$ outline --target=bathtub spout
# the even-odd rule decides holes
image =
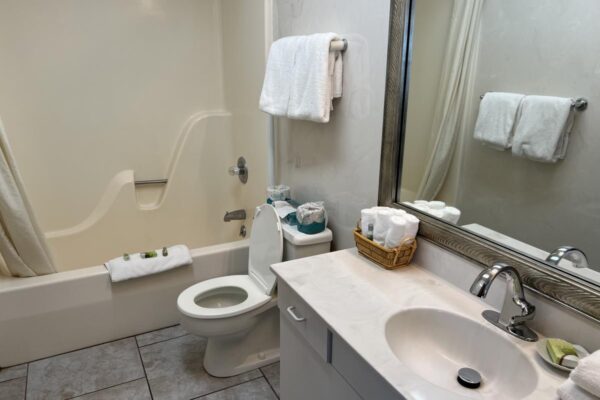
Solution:
[[[246,218],[246,213],[245,209],[238,209],[240,210],[228,211],[226,212],[224,216],[224,221],[227,222],[234,220],[245,220]]]

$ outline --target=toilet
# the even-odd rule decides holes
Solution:
[[[248,268],[248,274],[225,276],[203,281],[187,288],[178,296],[177,305],[181,315],[181,324],[188,332],[207,338],[204,360],[204,367],[209,374],[218,377],[230,377],[275,362],[279,359],[279,314],[275,292],[276,276],[270,271],[270,265],[282,261],[329,252],[333,235],[329,229],[314,235],[307,235],[298,231],[296,227],[282,224],[274,208],[270,205],[265,204],[256,208],[250,238]]]

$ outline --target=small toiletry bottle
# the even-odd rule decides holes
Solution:
[[[373,231],[374,229],[373,224],[368,224],[368,229],[366,235],[367,239],[372,240],[373,240]]]

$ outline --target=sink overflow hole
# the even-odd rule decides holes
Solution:
[[[458,371],[457,380],[462,386],[471,389],[475,389],[480,387],[481,383],[481,376],[476,370],[469,368],[462,368]]]

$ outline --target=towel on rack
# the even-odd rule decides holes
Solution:
[[[277,116],[286,117],[287,116],[290,93],[290,82],[294,69],[295,58],[299,43],[303,37],[297,36],[290,36],[275,41],[271,46],[267,62],[265,76],[259,103],[259,108],[263,111],[272,115]]]
[[[167,248],[168,255],[162,256],[162,249],[156,249],[157,256],[150,258],[142,258],[139,253],[129,255],[129,260],[125,260],[123,256],[108,261],[105,265],[110,275],[112,283],[154,274],[192,263],[191,253],[186,245],[176,245]]]
[[[270,50],[259,106],[261,110],[273,115],[324,123],[328,122],[333,105],[332,99],[342,97],[342,86],[343,60],[341,51],[329,49],[333,40],[341,40],[336,33],[321,33],[307,36],[297,36],[284,38],[274,42]]]
[[[481,101],[477,120],[474,132],[474,138],[490,146],[499,150],[504,150],[511,147],[515,123],[520,105],[525,97],[523,94],[494,92],[490,92],[485,94]]]
[[[526,157],[533,160],[552,163],[565,158],[568,144],[569,134],[573,124],[572,100],[568,98],[545,96],[526,96],[522,103],[520,116],[515,129],[512,151],[513,155]]]

